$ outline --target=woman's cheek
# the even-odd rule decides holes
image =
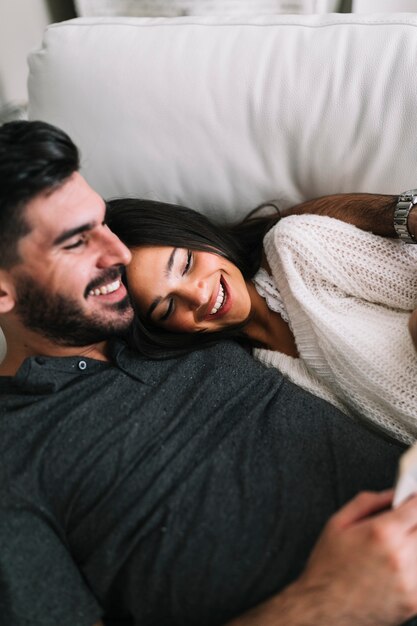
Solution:
[[[198,328],[196,323],[193,317],[179,314],[175,314],[170,321],[166,325],[166,329],[177,332],[187,332],[185,333],[195,332]]]

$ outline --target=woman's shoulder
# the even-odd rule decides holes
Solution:
[[[305,214],[301,215],[292,215],[284,217],[266,233],[263,242],[265,252],[267,253],[273,249],[292,249],[301,251],[301,249],[315,249],[318,247],[331,247],[333,242],[344,240],[363,239],[370,234],[363,231],[354,226],[331,217],[311,214]]]
[[[354,225],[333,217],[323,215],[309,214],[302,214],[298,215],[290,215],[282,217],[267,233],[293,233],[302,232],[305,234],[306,231],[313,233],[332,233],[339,232],[353,234],[364,233],[369,235],[373,233],[366,233]]]

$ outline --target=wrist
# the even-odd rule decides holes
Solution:
[[[408,224],[407,222],[408,229],[412,237],[417,240],[417,205],[413,206],[409,214],[408,219]]]
[[[319,615],[318,608],[322,603],[322,595],[320,592],[318,597],[317,589],[313,590],[300,578],[274,596],[235,619],[227,623],[226,626],[311,626],[311,624],[319,624],[322,626],[333,626],[334,620],[324,622],[321,618],[321,611]]]
[[[412,189],[399,195],[394,212],[394,228],[399,239],[408,244],[417,244],[416,231],[417,231],[416,224],[415,207],[417,204],[417,189]]]

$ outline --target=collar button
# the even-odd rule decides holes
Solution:
[[[84,370],[87,368],[87,364],[86,361],[82,360],[81,359],[78,363],[78,368],[83,371]]]

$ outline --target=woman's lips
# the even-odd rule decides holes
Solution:
[[[217,300],[218,294],[220,290],[220,286],[223,288],[224,294],[223,302],[217,312],[213,314],[209,313],[205,316],[207,320],[213,320],[218,319],[222,317],[228,313],[232,305],[232,300],[229,287],[223,276],[220,277],[219,285],[217,291],[213,297],[209,304],[208,310],[211,311],[214,307]]]

